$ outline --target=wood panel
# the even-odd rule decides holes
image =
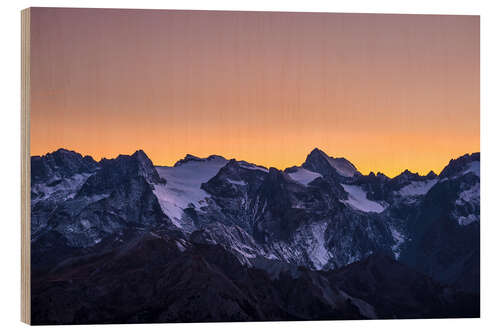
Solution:
[[[21,150],[21,247],[21,321],[30,325],[31,319],[31,313],[30,272],[30,204],[30,16],[30,8],[21,11],[21,58]]]

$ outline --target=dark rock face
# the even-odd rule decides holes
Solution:
[[[152,184],[165,182],[158,175],[150,160],[143,152],[139,151],[130,156],[121,155],[113,160],[102,160],[92,174],[80,178],[84,181],[78,186],[71,186],[61,191],[62,195],[53,200],[52,195],[40,197],[32,203],[32,265],[34,269],[45,269],[53,263],[72,256],[76,253],[82,253],[104,240],[118,238],[132,228],[149,228],[160,225],[164,228],[174,229],[169,219],[162,211],[157,199],[152,190]]]
[[[362,261],[355,263],[333,272],[330,278],[331,283],[346,291],[353,296],[364,300],[375,308],[379,318],[427,318],[450,317],[474,317],[479,315],[479,299],[470,294],[457,292],[452,288],[444,286],[435,282],[426,275],[413,271],[403,264],[397,262],[385,255],[375,254]],[[400,294],[405,296],[400,298]]]
[[[466,294],[454,294],[452,289],[445,289],[428,278],[411,270],[387,257],[373,256],[337,271],[319,272],[301,269],[292,274],[284,272],[272,280],[264,270],[242,266],[235,257],[218,245],[193,244],[184,240],[149,232],[139,235],[126,244],[104,253],[74,258],[71,262],[63,263],[45,275],[36,277],[33,282],[33,306],[32,323],[37,324],[67,324],[234,321],[396,318],[420,318],[462,316],[477,316],[475,307],[471,304],[461,307],[471,297]]]
[[[252,167],[247,164],[233,160],[223,167],[216,176],[206,183],[202,184],[201,188],[211,195],[211,202],[201,211],[192,210],[188,212],[202,230],[214,223],[241,227],[252,239],[252,243],[257,245],[249,253],[280,259],[290,263],[316,268],[321,267],[330,268],[339,267],[378,251],[390,251],[392,240],[389,229],[377,218],[369,214],[358,214],[340,201],[348,198],[347,194],[339,183],[329,176],[318,178],[306,185],[293,180],[288,173],[272,168],[268,170]],[[235,236],[231,234],[221,240],[225,246],[239,248],[235,253],[238,257],[244,244],[235,245]],[[225,240],[231,240],[230,244],[224,243]]]
[[[471,173],[460,178],[443,181],[436,184],[425,197],[419,208],[418,213],[410,217],[406,223],[413,238],[406,246],[401,256],[402,261],[437,280],[459,287],[464,290],[479,293],[479,265],[480,261],[479,250],[480,231],[479,218],[479,178]],[[477,197],[469,201],[460,200],[461,194],[476,191]]]
[[[210,161],[220,159],[218,160],[222,160],[225,158],[224,157],[217,155],[210,155],[209,157],[205,158],[200,158],[196,156],[189,154],[187,154],[184,158],[176,162],[174,166],[175,167],[179,166],[188,162],[195,161],[199,162]]]
[[[330,176],[336,178],[352,177],[355,175],[359,175],[359,173],[354,165],[350,162],[344,158],[336,158],[330,157],[325,153],[317,148],[315,148],[307,157],[305,162],[303,163],[302,167],[312,171],[317,172],[325,176]]]
[[[416,183],[434,180],[438,177],[432,170],[426,176],[422,176],[417,173],[413,173],[408,170],[406,170],[397,176],[391,179],[381,173],[375,174],[371,172],[368,176],[360,175],[353,180],[352,183],[361,186],[367,193],[367,198],[377,201],[384,201],[392,204],[398,200],[398,191],[407,186],[413,183]]]
[[[282,240],[289,240],[292,235],[307,218],[305,211],[305,206],[297,205],[300,201],[309,204],[314,204],[319,202],[314,200],[314,193],[303,186],[291,181],[284,173],[277,170],[278,169],[271,168],[267,177],[259,190],[259,197],[265,200],[259,200],[257,210],[262,212],[256,221],[255,237],[262,242],[275,238]],[[320,199],[319,204],[325,204],[325,201]]]
[[[97,162],[93,160],[93,158],[89,156],[82,157],[82,155],[78,153],[64,149],[60,149],[56,151],[43,156],[31,156],[31,182],[36,183],[45,181],[52,179],[53,183],[63,178],[67,178],[75,174],[90,173],[97,169]]]
[[[206,207],[204,211],[193,212],[197,220],[200,227],[216,222],[222,223],[228,225],[235,225],[242,228],[251,234],[253,231],[253,223],[255,214],[257,214],[255,203],[261,185],[267,177],[267,170],[263,169],[250,167],[245,163],[239,162],[233,159],[228,162],[212,179],[205,183],[201,184],[201,188],[211,196],[211,203]]]
[[[464,171],[471,162],[475,162],[480,163],[480,153],[474,153],[472,154],[467,154],[457,159],[452,159],[449,163],[443,170],[440,175],[441,178],[446,177],[450,177],[454,176],[463,171]]]
[[[392,318],[473,317],[479,314],[479,265],[480,193],[479,152],[453,160],[438,176],[432,172],[425,176],[407,171],[393,178],[378,174],[361,175],[348,160],[330,157],[318,149],[312,151],[302,166],[289,168],[283,171],[212,155],[204,159],[188,155],[173,167],[155,168],[143,151],[95,162],[92,158],[62,149],[45,156],[32,158],[32,297],[33,321],[38,324],[286,320]]]
[[[232,198],[240,196],[245,192],[250,194],[251,196],[255,194],[263,182],[267,175],[267,170],[265,171],[261,169],[249,169],[241,162],[232,159],[223,167],[219,171],[216,176],[211,179],[206,183],[203,183],[201,186],[206,192],[218,198]]]
[[[160,178],[152,163],[141,149],[130,156],[125,155],[121,155],[112,160],[104,159],[99,162],[100,169],[86,181],[78,193],[79,196],[84,196],[95,195],[105,193],[118,187],[129,181],[130,178],[143,178],[147,183],[152,184],[164,183],[166,181]]]

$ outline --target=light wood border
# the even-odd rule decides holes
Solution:
[[[30,15],[30,8],[21,11],[21,321],[28,324],[31,324],[31,299],[30,276],[30,253],[31,247],[30,234]]]

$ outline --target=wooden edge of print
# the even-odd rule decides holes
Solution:
[[[31,324],[31,299],[30,276],[30,252],[31,248],[30,235],[30,9],[28,8],[21,11],[21,321],[27,324]]]

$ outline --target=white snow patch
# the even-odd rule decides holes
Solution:
[[[91,225],[91,224],[87,219],[84,219],[80,220],[80,223],[84,229],[85,230],[86,230],[90,229]]]
[[[424,195],[436,184],[438,180],[436,179],[432,179],[434,180],[417,181],[413,181],[408,185],[405,186],[398,191],[399,195],[404,196],[413,196]]]
[[[466,226],[472,223],[479,221],[479,217],[473,214],[471,214],[467,216],[462,216],[458,217],[458,221],[459,225],[464,226]]]
[[[319,177],[321,177],[321,174],[314,172],[308,170],[301,167],[299,167],[295,172],[289,173],[288,174],[293,180],[297,182],[307,186],[308,184],[314,180]]]
[[[480,204],[480,183],[478,182],[468,189],[461,192],[458,198],[454,203],[458,206],[463,206],[478,207]],[[475,222],[479,222],[480,218],[479,213],[475,214],[470,214],[466,216],[459,216],[457,217],[459,225],[464,226],[468,225]]]
[[[271,253],[269,254],[265,254],[264,257],[271,260],[277,260],[279,259],[275,254]]]
[[[244,257],[249,258],[256,258],[256,254],[251,253],[251,250],[253,249],[243,246],[244,247],[234,246],[230,248],[235,251]]]
[[[229,179],[227,179],[231,184],[240,185],[247,185],[247,183],[243,181],[237,181]]]
[[[161,177],[166,179],[167,183],[154,185],[154,192],[158,199],[161,207],[164,213],[171,218],[173,223],[181,228],[183,210],[191,204],[197,209],[205,205],[205,199],[210,195],[201,189],[201,184],[213,178],[222,167],[227,164],[227,160],[223,159],[213,159],[215,160],[191,161],[187,162],[175,167],[155,167]]]
[[[248,163],[244,163],[240,162],[239,165],[240,167],[251,170],[259,170],[268,173],[269,171],[269,170],[263,167],[255,165]]]
[[[98,195],[93,195],[89,197],[89,200],[92,202],[96,202],[109,197],[111,195],[109,194],[96,194]]]
[[[327,264],[331,257],[331,255],[325,245],[325,233],[327,226],[327,222],[320,222],[309,225],[304,225],[299,229],[294,237],[294,245],[279,242],[272,245],[275,251],[283,256],[284,260],[290,262],[303,262],[304,259],[309,259],[315,269],[322,269]]]
[[[475,184],[469,189],[464,191],[459,194],[459,198],[456,200],[456,204],[459,205],[464,205],[467,203],[472,203],[479,204],[480,200],[480,186],[479,182]]]
[[[32,193],[37,196],[32,200],[32,204],[36,203],[39,201],[44,200],[50,198],[63,201],[74,198],[77,192],[86,181],[92,174],[90,173],[84,173],[80,174],[75,174],[68,178],[62,178],[62,179],[55,177],[45,183],[32,184],[31,189]],[[56,185],[52,186],[47,185],[55,182],[59,181]]]
[[[480,177],[480,162],[478,161],[474,161],[469,163],[467,168],[463,173],[464,175],[471,172],[475,174],[479,177]]]
[[[356,169],[354,167],[344,160],[339,158],[334,158],[326,155],[328,163],[334,168],[335,168],[337,172],[341,175],[345,177],[352,177],[356,174]]]
[[[158,239],[162,239],[160,238],[162,237],[157,234],[151,231],[150,234],[152,236]]]
[[[326,230],[327,224],[322,222],[321,224],[317,224],[311,225],[311,232],[314,242],[308,248],[309,255],[314,264],[317,269],[319,269],[326,265],[331,257],[329,252],[325,246],[325,239],[324,235]]]
[[[358,298],[353,297],[341,290],[339,290],[340,294],[351,301],[359,310],[362,315],[368,318],[374,319],[378,319],[375,311],[372,305]]]
[[[186,247],[178,241],[175,241],[175,243],[178,249],[182,252],[184,252],[186,249]]]
[[[352,185],[341,184],[346,192],[348,193],[348,199],[342,202],[349,204],[353,208],[361,211],[368,212],[374,212],[378,213],[382,212],[385,208],[379,203],[374,201],[369,200],[366,193],[360,186]]]
[[[398,231],[391,227],[390,230],[393,238],[396,244],[391,247],[392,251],[393,250],[396,260],[399,258],[400,254],[400,248],[401,246],[405,241],[406,240],[404,236]]]

